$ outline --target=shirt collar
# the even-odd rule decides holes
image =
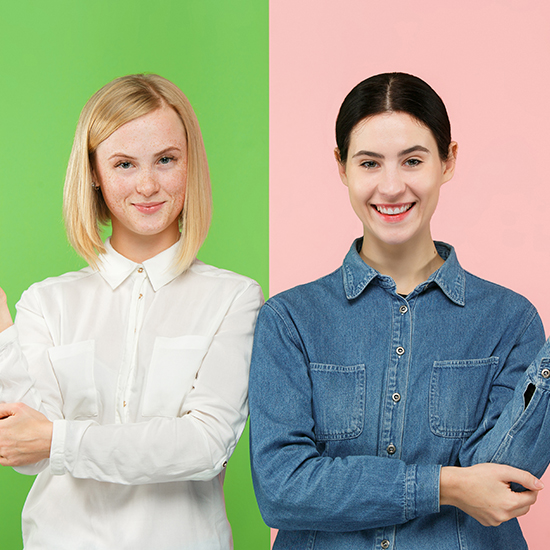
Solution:
[[[438,285],[444,294],[453,302],[461,306],[465,306],[465,273],[459,263],[453,247],[443,242],[434,241],[438,253],[446,262],[438,269],[423,283],[416,289],[420,292],[432,282]],[[344,260],[343,267],[343,283],[347,299],[352,300],[360,295],[373,279],[378,278],[383,286],[389,286],[391,279],[381,274],[363,261],[359,254],[363,239],[359,238],[352,245]]]
[[[133,273],[141,267],[146,273],[154,290],[157,291],[162,287],[170,282],[180,274],[174,266],[175,259],[180,245],[179,241],[169,248],[140,264],[136,263],[117,252],[110,243],[110,238],[105,241],[105,253],[100,256],[100,262],[99,273],[111,287],[114,290],[128,278]]]

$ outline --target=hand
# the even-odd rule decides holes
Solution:
[[[497,526],[504,522],[527,513],[531,505],[535,503],[538,493],[544,486],[542,482],[528,472],[504,465],[485,463],[463,468],[457,467],[445,467],[441,468],[440,485],[440,504],[445,505],[452,505],[458,507],[485,526]],[[513,492],[510,487],[511,482],[517,482],[528,490],[524,492]]]
[[[43,414],[22,403],[7,404],[3,402],[0,406],[0,466],[19,466],[36,463],[50,456],[53,425]]]
[[[5,292],[0,288],[0,332],[1,332],[9,327],[13,324],[10,312],[7,305],[7,300]]]

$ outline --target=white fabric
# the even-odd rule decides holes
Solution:
[[[226,464],[243,430],[247,416],[247,391],[249,362],[256,314],[263,301],[260,287],[251,279],[195,261],[188,271],[178,276],[171,268],[177,245],[138,265],[120,255],[108,244],[99,273],[89,268],[34,284],[20,299],[15,326],[0,334],[0,399],[7,402],[22,401],[41,410],[55,423],[50,461],[19,470],[29,474],[41,470],[22,512],[25,549],[169,549],[212,550],[232,548],[231,533],[225,512],[222,488]]]

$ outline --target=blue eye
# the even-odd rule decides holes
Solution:
[[[130,162],[126,161],[122,161],[115,166],[123,169],[127,169],[131,167],[132,165]]]
[[[168,164],[175,159],[172,158],[174,157],[163,157],[159,159],[159,163],[162,164]]]

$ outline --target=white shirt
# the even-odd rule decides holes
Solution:
[[[30,474],[42,470],[31,489],[23,511],[23,536],[26,549],[94,549],[216,550],[232,548],[231,533],[225,512],[222,488],[225,468],[246,423],[248,374],[254,324],[263,299],[260,287],[251,279],[195,261],[189,270],[179,275],[171,268],[177,245],[138,265],[127,259],[107,244],[99,272],[88,268],[37,283],[24,293],[19,304],[15,326],[0,334],[0,399],[6,402],[23,401],[45,413],[54,423],[50,461],[18,469]]]

